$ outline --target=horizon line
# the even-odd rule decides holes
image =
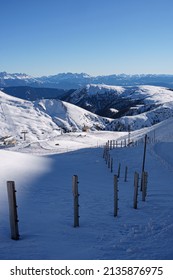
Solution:
[[[33,77],[34,78],[53,76],[64,74],[64,75],[71,74],[75,75],[75,74],[79,75],[81,74],[86,75],[90,77],[95,77],[112,76],[119,76],[123,75],[128,76],[140,76],[144,75],[144,76],[148,75],[165,76],[173,76],[173,72],[172,74],[164,73],[149,73],[151,72],[145,73],[135,73],[131,74],[122,72],[123,73],[119,73],[103,74],[99,74],[95,75],[89,74],[85,72],[69,72],[71,71],[64,72],[60,72],[53,74],[35,75],[29,74],[25,72],[8,72],[4,70],[5,71],[0,71],[0,73],[13,74],[21,74]]]

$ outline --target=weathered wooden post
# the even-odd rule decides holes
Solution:
[[[124,182],[127,182],[127,177],[128,167],[126,165],[125,169],[125,173]]]
[[[112,150],[112,140],[110,140],[110,150]]]
[[[145,166],[146,152],[147,139],[147,135],[146,133],[144,140],[144,145],[143,160],[142,166],[141,179],[141,189],[140,189],[142,192],[142,175],[145,170]]]
[[[108,147],[108,150],[110,150],[110,143],[109,139],[107,143]]]
[[[130,146],[130,142],[131,142],[130,138],[131,132],[131,127],[132,126],[128,125],[128,146]]]
[[[134,178],[134,204],[133,202],[134,209],[137,209],[137,204],[138,200],[137,202],[138,192],[138,188],[139,174],[136,172],[135,171]]]
[[[115,149],[115,140],[113,140],[113,149]]]
[[[119,163],[118,170],[118,178],[120,178],[121,165],[121,163]]]
[[[124,147],[126,147],[126,139],[124,139]]]
[[[106,143],[105,156],[105,161],[107,165],[108,157],[108,148]]]
[[[118,179],[117,175],[114,175],[114,216],[115,218],[118,214]]]
[[[72,189],[74,198],[74,227],[79,227],[79,200],[78,185],[79,181],[78,183],[78,177],[77,175],[73,175]]]
[[[142,201],[146,201],[145,200],[147,193],[147,188],[148,174],[147,172],[143,172],[142,175]]]
[[[15,182],[13,181],[7,181],[7,191],[8,195],[9,209],[10,227],[11,229],[11,239],[18,240],[19,238],[18,220],[17,210],[16,197]]]
[[[112,167],[111,166],[111,157],[109,153],[108,155],[108,168]]]
[[[103,157],[105,160],[106,151],[106,147],[104,145],[103,150]]]
[[[111,174],[113,171],[113,158],[111,158]]]

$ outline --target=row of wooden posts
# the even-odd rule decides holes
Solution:
[[[144,145],[144,150],[142,166],[141,183],[140,191],[142,192],[142,201],[145,201],[147,193],[148,174],[149,173],[145,172],[145,168],[146,148],[146,147],[148,139],[147,135],[145,135],[144,139],[141,140]],[[115,141],[113,140],[109,140],[104,147],[103,153],[103,157],[105,160],[107,165],[111,172],[112,174],[113,170],[113,159],[110,154],[110,150],[111,150],[116,147],[118,147],[117,140],[116,142],[116,146],[114,145]],[[119,163],[118,168],[117,175],[114,175],[114,216],[117,216],[118,210],[118,181],[120,177],[121,165],[121,163]],[[134,177],[134,192],[133,205],[134,209],[137,209],[138,203],[138,192],[140,179],[139,177],[139,173],[135,172]],[[125,165],[124,181],[127,182],[128,167],[126,166]],[[126,138],[124,142],[125,143],[124,147],[126,147]],[[122,146],[123,141],[121,141],[121,146],[119,147],[123,147]],[[129,145],[132,142],[128,141]]]
[[[136,172],[135,171],[134,178],[134,193],[133,204],[133,208],[136,209],[138,208],[138,198],[139,186],[142,193],[142,201],[145,201],[147,193],[147,188],[148,174],[147,172],[143,172],[142,174],[141,181],[141,188],[139,185],[140,181],[139,174]],[[73,177],[73,186],[74,206],[74,227],[79,227],[79,202],[78,183],[78,177],[79,176],[75,175]],[[119,202],[118,194],[119,190],[118,189],[118,175],[114,175],[114,217],[117,217],[118,215],[118,200]]]
[[[11,234],[11,239],[16,240],[18,240],[20,236],[19,234],[19,230],[18,223],[19,222],[18,217],[17,208],[16,195],[15,182],[13,181],[7,181],[7,191],[8,195],[9,211],[9,215]],[[79,202],[78,183],[78,176],[76,175],[74,175],[72,179],[72,190],[74,198],[74,227],[79,227]]]
[[[145,134],[145,137],[143,141],[144,145],[144,152],[143,157],[142,168],[141,181],[139,177],[139,173],[135,172],[134,177],[134,191],[133,204],[133,208],[136,209],[138,208],[138,198],[139,188],[140,187],[140,191],[142,192],[142,201],[146,201],[147,189],[148,177],[148,173],[144,171],[145,167],[146,147],[148,137]],[[78,180],[78,176],[74,174],[73,179],[73,185],[72,190],[73,188],[74,204],[74,227],[79,227],[79,205]],[[109,151],[114,148],[118,146],[118,142],[113,140],[107,142],[104,148],[103,153],[103,158],[104,158],[106,162],[112,173],[113,171],[113,158],[111,158]],[[121,165],[119,162],[117,175],[114,175],[114,217],[118,216],[118,200],[119,202],[118,193],[118,181],[120,177]],[[128,167],[126,166],[125,168],[124,181],[127,182]],[[140,186],[139,186],[140,182],[142,186]],[[122,141],[121,143],[121,148],[122,146]],[[127,142],[130,144],[130,141]]]
[[[103,158],[104,158],[107,165],[111,172],[112,173],[113,173],[114,167],[114,161],[109,152],[110,151],[109,148],[109,141],[108,141],[105,146],[103,152]],[[125,183],[127,181],[128,167],[129,166],[125,166],[124,179]],[[120,177],[121,169],[121,163],[119,163],[118,166],[117,174],[118,178]]]
[[[15,182],[13,181],[7,181],[7,189],[9,205],[9,213],[11,233],[11,238],[15,240],[19,239],[18,217],[17,208],[16,197]],[[79,203],[78,182],[78,177],[77,175],[73,175],[72,184],[72,188],[74,200],[74,227],[79,227]],[[147,135],[145,136],[144,147],[144,152],[142,168],[141,182],[141,186],[140,190],[142,191],[142,201],[145,201],[147,190],[148,173],[144,171],[145,163],[146,147],[147,139]],[[117,175],[114,175],[114,216],[118,216],[118,182],[120,175],[121,164],[119,163]],[[111,143],[111,140],[110,142],[108,141],[105,146],[104,149],[103,156],[108,166],[108,169],[109,167],[112,173],[113,171],[113,160],[110,156],[109,150],[114,146],[115,141]],[[137,209],[138,201],[139,178],[139,174],[135,171],[134,178],[134,200],[133,205],[135,209]],[[124,180],[126,183],[127,179],[127,176],[128,168],[126,165],[125,170]]]
[[[117,148],[131,147],[138,146],[140,144],[146,143],[145,142],[145,137],[148,135],[145,135],[144,138],[142,138],[138,140],[134,141],[129,138],[125,138],[120,140],[108,140],[105,146],[107,149],[111,150]],[[151,137],[148,136],[147,138],[147,142],[150,143],[158,143],[159,141],[158,139]]]
[[[11,238],[14,240],[18,240],[20,236],[19,234],[18,219],[17,206],[16,197],[15,182],[13,181],[8,181],[7,184],[7,189],[9,205],[9,214],[10,222],[11,234]],[[72,189],[74,200],[74,227],[79,227],[79,202],[78,181],[78,177],[77,175],[73,175],[72,180]],[[118,194],[118,176],[114,174],[114,217],[118,216],[118,199],[119,201]],[[134,201],[133,205],[135,209],[137,209],[138,199],[139,179],[139,175],[136,171],[134,177]],[[141,180],[142,201],[143,200],[144,202],[146,197],[147,191],[147,179],[148,175],[147,172],[143,172]]]

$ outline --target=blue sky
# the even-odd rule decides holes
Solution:
[[[56,74],[62,72],[85,72],[92,75],[116,74],[123,73],[131,74],[146,73],[158,73],[173,74],[173,0],[1,0],[0,15],[0,24],[1,28],[0,37],[0,71],[15,72],[23,72],[35,76]]]

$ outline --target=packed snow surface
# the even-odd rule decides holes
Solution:
[[[173,192],[172,183],[173,161],[172,151],[173,147],[173,120],[171,119],[150,128],[145,128],[131,133],[130,140],[138,140],[138,146],[121,147],[120,145],[109,151],[114,163],[113,172],[111,173],[103,158],[103,145],[109,140],[115,140],[121,143],[128,139],[128,133],[110,132],[94,132],[82,133],[76,132],[60,135],[51,140],[36,141],[27,145],[17,145],[13,147],[0,150],[0,166],[1,172],[0,195],[0,217],[1,221],[0,234],[0,259],[34,259],[80,260],[131,259],[173,259],[173,253],[173,202]],[[6,185],[6,180],[15,180],[17,193],[18,214],[19,222],[20,240],[16,241],[10,239],[8,204]],[[138,197],[138,209],[133,209],[134,179],[134,171],[141,173],[144,145],[141,140],[147,132],[148,138],[145,169],[148,173],[148,184],[146,202],[142,201],[140,190]],[[73,228],[73,206],[72,175],[78,175],[79,185],[79,197],[80,211],[79,227]],[[119,163],[121,163],[121,171],[118,184],[119,208],[117,218],[113,214],[113,176],[117,173]],[[124,169],[128,166],[127,182],[124,181]]]

